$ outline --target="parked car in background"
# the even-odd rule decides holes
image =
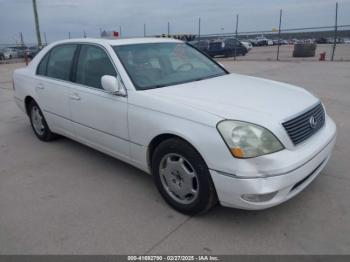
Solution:
[[[15,100],[20,109],[28,115],[34,134],[42,141],[50,141],[59,134],[80,142],[124,161],[152,175],[157,188],[167,203],[180,212],[191,214],[206,212],[219,201],[224,206],[254,210],[265,209],[287,201],[305,189],[321,172],[330,158],[336,139],[336,127],[319,99],[305,90],[289,84],[237,74],[231,74],[219,64],[189,45],[175,39],[141,38],[113,40],[84,38],[61,41],[51,44],[36,56],[28,66],[15,70],[13,78]],[[97,172],[96,179],[104,179]],[[84,165],[83,161],[75,164]]]
[[[195,40],[193,41],[187,42],[191,45],[208,54],[209,48],[209,41],[207,40]]]
[[[5,56],[1,48],[0,50],[0,60],[5,60]]]
[[[27,50],[28,54],[28,58],[32,59],[37,55],[40,50],[37,46],[31,46],[33,47],[29,47]]]
[[[303,43],[310,44],[314,44],[315,42],[315,40],[313,39],[305,39],[304,38]]]
[[[216,40],[212,41],[209,43],[209,47],[208,54],[213,57],[218,56],[231,57],[237,55],[241,55],[245,56],[248,51],[247,49],[241,42],[234,38],[226,38],[222,40]]]
[[[16,46],[12,47],[9,47],[12,49],[17,52],[17,58],[24,58],[25,54],[25,52],[27,48],[26,46]]]
[[[5,59],[19,58],[18,57],[18,51],[10,47],[7,47],[3,49],[3,51]]]
[[[241,42],[247,50],[249,52],[253,47],[252,43],[251,42],[241,41]]]
[[[253,45],[254,46],[268,46],[268,42],[269,40],[267,38],[263,37],[258,37],[254,40]]]
[[[288,41],[281,39],[280,40],[276,39],[278,40],[273,40],[274,45],[287,45],[288,43]]]
[[[318,44],[325,44],[329,43],[328,39],[326,38],[321,37],[321,38],[316,39],[315,43],[316,42]]]

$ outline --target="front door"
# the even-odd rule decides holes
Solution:
[[[122,159],[129,159],[129,141],[127,119],[127,97],[114,95],[104,90],[101,85],[101,77],[104,75],[112,75],[117,77],[116,71],[110,58],[104,49],[95,45],[83,44],[79,52],[75,73],[74,82],[70,87],[69,101],[73,124],[75,128],[77,139],[86,144],[92,146]]]

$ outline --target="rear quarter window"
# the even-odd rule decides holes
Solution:
[[[49,54],[46,54],[42,59],[39,64],[37,68],[37,75],[40,75],[45,76],[46,74],[47,65],[49,57]]]

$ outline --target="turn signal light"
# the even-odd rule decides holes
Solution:
[[[238,148],[231,148],[230,150],[233,155],[238,158],[243,158],[244,156],[244,152],[241,148],[237,147]]]

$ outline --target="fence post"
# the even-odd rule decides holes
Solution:
[[[332,52],[332,56],[331,61],[334,61],[335,52],[337,39],[338,23],[338,3],[337,1],[336,6],[335,20],[334,37],[333,48]]]
[[[28,66],[28,50],[26,49],[24,53],[24,58],[26,66]]]
[[[277,61],[279,61],[280,46],[281,44],[281,31],[282,15],[282,9],[280,9],[279,27],[278,34],[278,42],[277,46],[278,44],[277,55]]]
[[[235,45],[235,49],[234,60],[236,61],[237,52],[237,48],[238,34],[238,28],[239,18],[239,14],[237,14],[236,17],[236,28],[235,33],[236,37],[235,41],[236,39],[235,43],[236,41]]]

